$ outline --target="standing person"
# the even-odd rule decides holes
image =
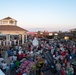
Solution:
[[[10,65],[7,64],[6,69],[6,75],[10,75]]]
[[[60,63],[56,62],[56,65],[57,75],[60,75],[61,67]]]
[[[17,61],[17,57],[18,56],[14,55],[11,57],[13,58],[13,62]]]
[[[17,75],[22,75],[20,72],[20,71],[15,74]]]
[[[10,64],[10,70],[14,70],[15,66],[14,62],[12,61]]]
[[[23,73],[22,75],[27,75],[27,73]]]
[[[65,71],[65,67],[62,67],[61,71],[61,75],[66,75]]]
[[[16,60],[18,61],[15,61],[15,65],[16,71],[18,69],[20,65],[20,61]]]
[[[72,65],[70,65],[70,75],[74,75],[74,70]]]
[[[7,50],[8,56],[8,57],[11,56],[11,49],[9,49]]]
[[[0,64],[1,66],[1,62],[5,60],[4,59],[1,55],[0,58]]]
[[[7,64],[4,60],[2,64],[2,69],[5,74],[6,72],[6,70]]]
[[[41,71],[41,75],[44,75],[43,71],[42,73]]]

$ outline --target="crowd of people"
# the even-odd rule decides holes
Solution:
[[[50,40],[51,41],[47,40],[47,41],[43,41],[40,43],[40,46],[42,46],[41,48],[45,48],[46,50],[49,50],[51,53],[52,54],[53,60],[54,61],[56,68],[57,71],[56,73],[56,75],[74,75],[74,68],[73,68],[73,65],[71,64],[72,60],[76,61],[75,57],[76,58],[76,43],[74,41],[70,40],[59,39],[59,40],[57,39]],[[45,50],[43,49],[43,50]]]
[[[36,46],[36,51],[34,54],[34,47],[31,41],[30,41],[23,46],[24,45],[16,46],[16,45],[11,47],[7,50],[8,56],[10,63],[11,64],[7,64],[4,59],[5,58],[0,57],[0,67],[5,74],[6,72],[6,75],[11,75],[10,72],[10,70],[14,70],[15,68],[16,74],[17,75],[42,75],[40,74],[44,75],[47,70],[48,70],[52,71],[51,70],[51,68],[48,68],[46,71],[46,68],[47,68],[49,64],[50,67],[50,65],[45,57],[42,52],[43,52],[44,49],[50,52],[51,55],[53,59],[52,60],[54,63],[55,68],[56,66],[56,70],[54,74],[55,75],[74,75],[75,71],[72,64],[71,63],[73,59],[75,62],[76,58],[75,60],[76,56],[76,44],[75,42],[71,40],[58,39],[54,39],[48,40],[50,39],[42,40],[40,37],[38,40],[39,43],[37,47]],[[50,56],[49,57],[50,59]]]

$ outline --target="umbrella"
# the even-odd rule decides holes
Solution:
[[[35,63],[32,61],[27,60],[23,62],[22,62],[20,66],[20,72],[22,73],[26,73],[29,69],[30,71]]]

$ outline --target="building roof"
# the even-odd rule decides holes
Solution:
[[[26,32],[28,31],[18,26],[14,25],[0,25],[0,31],[26,31]]]
[[[1,19],[3,20],[7,20],[12,19],[14,18],[8,17]],[[14,20],[16,21],[15,18]]]
[[[31,35],[35,35],[37,33],[35,32],[29,32],[26,34]]]

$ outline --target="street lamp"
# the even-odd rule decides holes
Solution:
[[[37,47],[39,43],[36,37],[35,37],[33,41],[32,42],[32,43],[34,47],[34,51],[33,49],[34,55],[34,61],[36,64],[36,47]],[[36,68],[35,70],[35,75],[36,75]]]

